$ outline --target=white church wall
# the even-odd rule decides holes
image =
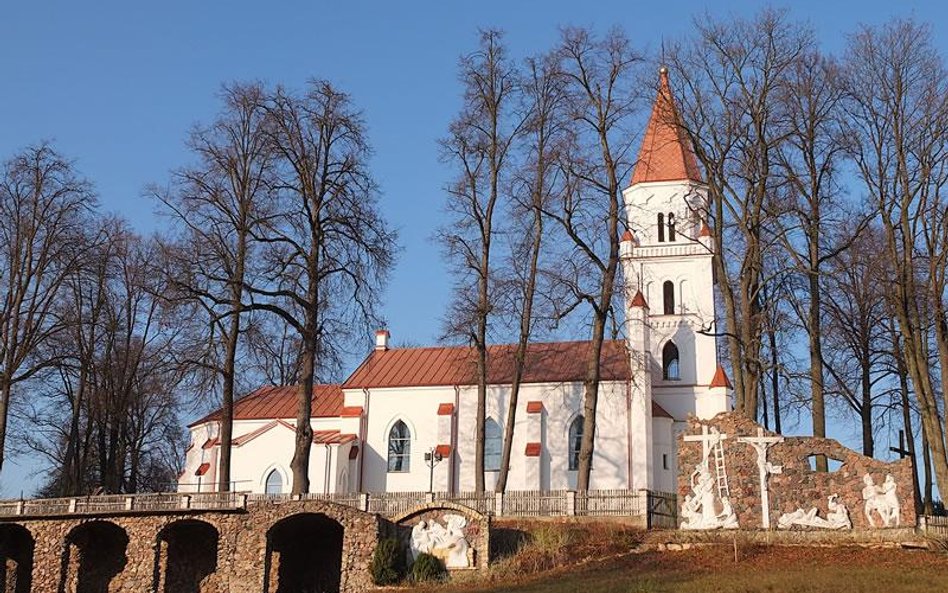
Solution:
[[[654,471],[652,489],[668,492],[674,491],[676,487],[677,471],[677,464],[673,426],[673,419],[661,417],[654,417],[653,422],[653,453],[654,457],[653,464]]]
[[[440,444],[451,444],[438,442],[438,406],[443,403],[454,404],[455,392],[453,386],[439,387],[424,387],[371,389],[365,407],[368,418],[362,464],[363,490],[371,492],[388,491],[427,491],[429,486],[429,467],[425,464],[424,454]],[[409,470],[400,472],[388,472],[388,438],[391,427],[399,420],[405,421],[411,433]],[[434,482],[443,490],[447,488],[446,480],[448,475],[449,460],[438,463],[434,470]]]

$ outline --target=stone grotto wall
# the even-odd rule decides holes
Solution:
[[[761,529],[766,523],[762,500],[769,497],[769,524],[771,529],[877,529],[887,527],[914,527],[916,520],[912,490],[911,462],[907,459],[889,463],[864,456],[831,439],[807,437],[780,437],[737,413],[722,413],[707,422],[690,417],[688,428],[678,438],[678,495],[680,526],[686,529],[709,529],[726,528]],[[835,471],[817,472],[811,469],[810,456],[820,454],[842,463]],[[718,457],[715,453],[716,442],[722,452],[728,495],[722,496]],[[762,494],[761,472],[765,475],[767,495]],[[766,447],[766,458],[761,459],[757,451]],[[871,525],[866,513],[867,507],[875,526]]]
[[[410,565],[415,553],[422,551],[441,557],[449,570],[483,568],[487,566],[490,556],[490,518],[466,506],[445,502],[440,502],[415,508],[393,518],[390,535],[399,539],[406,551],[406,559]],[[467,548],[463,553],[455,552],[458,544]],[[464,521],[459,521],[456,517],[462,517]]]

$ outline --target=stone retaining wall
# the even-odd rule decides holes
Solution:
[[[383,522],[378,516],[328,502],[309,500],[299,501],[251,503],[246,511],[112,516],[0,521],[0,541],[4,541],[21,527],[28,531],[33,540],[31,581],[29,590],[21,581],[7,588],[11,591],[32,591],[36,593],[60,593],[64,591],[98,590],[113,593],[150,593],[154,592],[197,593],[225,592],[240,593],[275,593],[278,571],[268,536],[270,528],[282,519],[314,514],[342,526],[342,564],[339,576],[339,590],[343,592],[365,591],[372,586],[369,565]],[[169,556],[170,534],[182,522],[202,524],[206,528],[189,533],[209,533],[208,526],[217,532],[216,566],[208,572],[207,561],[180,554]],[[0,550],[7,559],[6,581],[16,572],[17,549]],[[119,549],[117,562],[102,562],[112,548]],[[168,561],[182,563],[169,569]],[[267,582],[266,567],[273,568]]]

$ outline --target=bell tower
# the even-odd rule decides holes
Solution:
[[[706,419],[730,408],[728,395],[710,388],[717,369],[716,338],[702,331],[714,326],[713,244],[710,230],[704,221],[707,213],[707,190],[690,142],[681,127],[666,68],[662,67],[659,74],[659,87],[629,187],[623,191],[629,232],[622,237],[621,252],[626,288],[626,318],[635,320],[642,310],[634,307],[631,296],[640,293],[647,304],[648,355],[653,400],[680,422],[691,412]],[[630,348],[641,347],[641,337],[633,336],[630,328]]]

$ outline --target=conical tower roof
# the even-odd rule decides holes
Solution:
[[[631,185],[647,182],[670,181],[703,181],[693,150],[691,143],[679,125],[678,113],[669,83],[667,68],[660,68],[660,80],[659,89],[645,133],[639,155],[632,176]]]

